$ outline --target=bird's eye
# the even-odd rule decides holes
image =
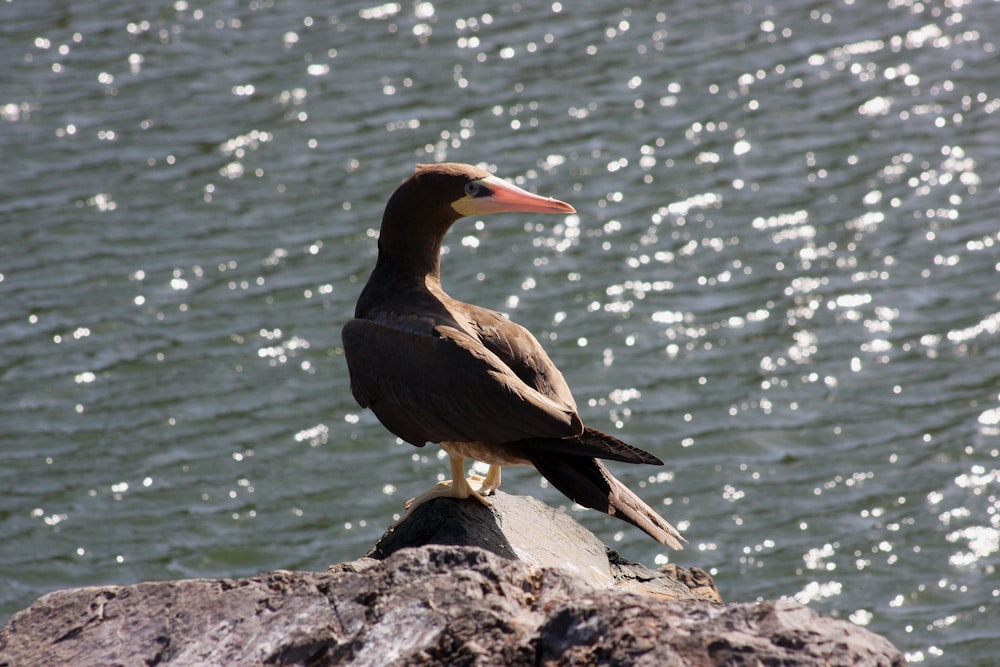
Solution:
[[[471,197],[477,197],[482,195],[484,188],[476,181],[470,181],[465,184],[464,189],[465,194]]]

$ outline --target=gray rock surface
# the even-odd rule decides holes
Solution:
[[[516,559],[538,567],[557,567],[578,575],[596,586],[650,594],[667,599],[699,599],[722,602],[711,576],[701,569],[672,566],[655,571],[625,560],[567,514],[552,508],[532,497],[514,496],[498,491],[490,500],[490,508],[474,502],[440,501],[420,506],[403,521],[386,532],[366,557],[382,560],[401,548],[433,544],[479,546],[505,558]]]
[[[619,578],[615,569],[635,567],[613,554],[607,561],[611,579],[591,573],[604,567],[591,547],[584,547],[586,559],[569,568],[550,563],[536,552],[523,560],[509,557],[527,548],[524,543],[480,546],[434,544],[432,539],[422,546],[403,546],[401,532],[413,529],[409,519],[382,538],[370,556],[319,573],[276,571],[241,580],[189,580],[71,589],[49,593],[18,614],[0,631],[0,667],[150,665],[176,666],[219,665],[378,665],[728,665],[905,665],[902,655],[887,640],[847,622],[825,618],[791,601],[725,605],[697,599],[668,600],[656,590],[630,593],[630,577]],[[562,513],[536,514],[535,500],[507,497],[485,514],[511,519],[516,511],[526,511],[542,535],[559,535]],[[435,514],[446,524],[474,504],[438,499],[420,511],[432,534]],[[694,583],[705,583],[695,571],[673,580],[681,587],[684,576]],[[657,578],[671,574],[641,570]],[[475,509],[476,523],[486,517]],[[469,525],[466,534],[483,530]]]

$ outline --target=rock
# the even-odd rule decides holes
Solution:
[[[191,580],[71,589],[49,593],[12,618],[0,633],[0,667],[148,665],[312,665],[542,665],[597,664],[636,665],[905,665],[903,657],[887,640],[846,622],[823,617],[791,601],[723,605],[693,598],[690,587],[705,588],[707,575],[678,569],[677,577],[635,566],[606,551],[602,562],[592,539],[580,546],[581,560],[568,569],[555,562],[557,551],[524,534],[553,537],[571,528],[561,513],[540,510],[535,500],[498,496],[493,512],[469,502],[434,500],[384,536],[368,556],[319,573],[278,571],[240,580]],[[670,580],[669,590],[689,598],[669,601],[654,589],[632,593],[635,582]],[[490,545],[440,544],[464,535],[492,535]],[[423,546],[405,546],[406,534],[428,540]],[[534,527],[510,521],[524,511]]]
[[[722,602],[711,576],[699,569],[674,566],[657,571],[629,562],[603,544],[597,537],[565,513],[554,509],[532,497],[514,496],[499,491],[490,497],[491,506],[447,499],[422,505],[403,521],[386,532],[365,557],[382,560],[401,548],[433,544],[479,546],[505,558],[517,559],[538,567],[559,567],[579,575],[597,586],[650,594],[672,600],[699,599]],[[684,583],[684,579],[700,582],[697,593]]]

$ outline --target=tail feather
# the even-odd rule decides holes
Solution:
[[[580,456],[563,456],[546,453],[529,455],[534,467],[561,492],[580,505],[600,511],[633,524],[659,542],[677,550],[681,550],[684,539],[675,528],[609,472],[599,460]]]
[[[582,457],[591,457],[640,464],[662,465],[663,461],[653,454],[624,442],[612,436],[592,428],[586,428],[579,436],[567,438],[536,438],[523,440],[516,443],[528,450],[541,451],[547,454],[565,454],[575,458]]]

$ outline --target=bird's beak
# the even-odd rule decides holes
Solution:
[[[567,203],[551,198],[533,194],[495,176],[490,176],[472,182],[479,186],[480,192],[466,195],[452,204],[452,208],[462,215],[466,216],[505,212],[571,213],[575,213],[575,209]]]

